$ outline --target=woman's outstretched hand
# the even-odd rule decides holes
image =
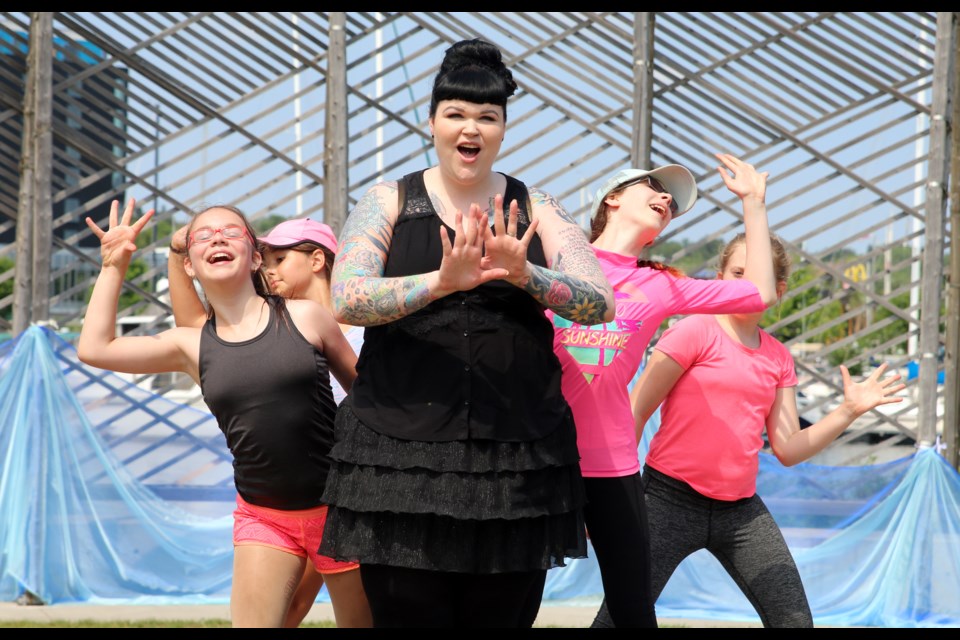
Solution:
[[[101,247],[102,267],[108,267],[112,266],[126,268],[133,253],[137,248],[135,241],[141,230],[153,215],[155,210],[150,209],[135,222],[131,224],[136,200],[131,197],[121,217],[118,216],[119,208],[119,201],[114,200],[111,205],[108,228],[105,232],[89,217],[85,217],[86,224],[100,240]]]
[[[882,363],[871,375],[861,382],[854,383],[847,368],[841,364],[840,368],[843,379],[844,395],[844,404],[851,413],[857,417],[879,405],[902,402],[903,398],[892,395],[907,387],[904,383],[893,384],[902,378],[899,374],[893,374],[881,379],[884,372],[887,368],[887,363]]]
[[[764,202],[765,196],[766,180],[770,172],[757,172],[753,165],[747,163],[732,155],[723,153],[714,154],[725,165],[726,169],[722,166],[716,167],[727,188],[741,199],[752,198],[760,202]]]
[[[480,265],[485,269],[503,269],[509,273],[505,278],[510,283],[522,288],[530,280],[529,264],[527,260],[527,251],[536,231],[538,220],[533,220],[522,238],[517,238],[519,209],[516,199],[510,203],[508,220],[504,221],[503,200],[502,194],[497,194],[494,199],[494,230],[487,225],[484,230],[484,248],[485,254]]]
[[[441,240],[443,248],[443,257],[439,271],[439,282],[440,294],[445,295],[452,292],[469,290],[487,282],[506,277],[509,272],[502,268],[485,269],[481,265],[483,254],[484,230],[488,230],[488,216],[481,211],[479,205],[474,203],[466,216],[457,210],[455,217],[455,238],[451,243],[446,226],[441,228]]]

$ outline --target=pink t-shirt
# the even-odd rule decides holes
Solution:
[[[634,257],[593,248],[605,274],[615,291],[616,315],[612,322],[592,326],[576,324],[548,311],[548,315],[555,328],[554,350],[562,364],[562,391],[572,410],[576,424],[582,474],[587,477],[617,477],[630,475],[639,471],[636,435],[627,387],[641,364],[650,340],[664,319],[675,314],[708,313],[749,313],[765,310],[764,304],[755,285],[747,280],[703,280],[690,277],[679,277],[648,267],[638,268]]]
[[[694,316],[680,321],[664,332],[654,348],[675,360],[685,370],[660,407],[661,424],[651,441],[646,463],[661,472],[685,482],[701,494],[719,500],[731,501],[755,495],[759,460],[758,454],[763,445],[762,435],[778,389],[797,385],[794,361],[788,349],[765,331],[760,330],[760,346],[753,350],[728,335],[713,316]]]

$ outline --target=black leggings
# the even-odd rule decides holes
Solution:
[[[584,514],[591,543],[596,554],[605,595],[605,603],[616,626],[623,628],[657,628],[657,623],[654,605],[655,599],[651,594],[650,553],[648,535],[647,513],[643,499],[640,472],[630,476],[606,478],[584,477],[587,499]]]
[[[798,569],[779,528],[763,502],[757,495],[736,501],[720,501],[703,496],[685,483],[645,466],[643,473],[643,493],[649,517],[652,597],[656,600],[681,561],[699,549],[706,549],[716,557],[751,603],[765,628],[813,628],[812,616]],[[615,626],[604,602],[592,626],[597,627]]]
[[[360,575],[371,609],[374,627],[465,628],[531,628],[538,614],[546,578],[546,570],[489,574],[477,574],[431,571],[383,565],[361,564]]]

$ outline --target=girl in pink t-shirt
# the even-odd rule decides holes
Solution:
[[[757,172],[753,166],[727,154],[716,154],[722,165],[716,167],[728,190],[741,199],[749,248],[744,281],[722,281],[687,278],[677,270],[637,258],[675,218],[693,207],[697,191],[692,173],[681,165],[667,165],[651,170],[628,169],[613,175],[597,192],[593,210],[591,244],[605,275],[615,291],[616,315],[612,322],[593,325],[580,324],[550,314],[555,329],[554,350],[563,366],[562,391],[573,412],[587,503],[584,510],[585,522],[600,570],[605,596],[617,627],[657,627],[654,600],[650,593],[650,562],[647,540],[647,525],[633,417],[628,394],[629,385],[640,366],[651,338],[665,319],[676,314],[760,312],[776,300],[765,205],[766,172]]]
[[[813,627],[813,620],[797,567],[778,527],[755,489],[764,428],[774,453],[784,465],[794,465],[813,456],[840,435],[858,416],[879,405],[902,401],[891,395],[904,388],[896,374],[880,379],[887,365],[882,365],[861,383],[854,383],[843,365],[844,402],[817,423],[801,431],[795,395],[796,378],[793,360],[786,347],[759,327],[762,312],[710,316],[698,315],[682,319],[663,334],[631,394],[638,436],[655,409],[661,407],[661,424],[650,445],[643,472],[642,492],[648,515],[653,599],[657,598],[682,559],[703,548],[713,553],[751,602],[766,628]],[[747,256],[742,234],[729,243],[721,256],[720,279],[727,281],[742,278]],[[790,261],[780,240],[771,236],[778,295],[784,294]],[[613,626],[604,607],[593,626]]]

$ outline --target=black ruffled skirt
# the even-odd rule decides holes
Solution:
[[[586,557],[587,546],[582,510],[585,500],[573,419],[544,438],[529,442],[502,442],[487,440],[440,442],[409,441],[389,437],[363,425],[354,414],[349,396],[338,409],[335,427],[335,443],[331,451],[331,467],[322,501],[330,507],[319,552],[338,560],[449,572],[488,573],[541,570],[565,565],[564,559]]]

